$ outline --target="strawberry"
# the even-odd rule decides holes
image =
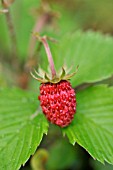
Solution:
[[[51,83],[47,83],[41,84],[40,89],[40,94],[39,98],[40,102],[43,112],[46,116],[47,118],[50,122],[59,126],[64,127],[70,124],[74,116],[76,109],[76,102],[74,89],[72,89],[70,82],[65,80],[61,80],[61,81],[55,84]]]
[[[39,68],[38,72],[35,70],[34,69],[35,73],[40,77],[36,77],[31,71],[31,75],[37,80],[41,82],[40,89],[40,96],[37,98],[40,100],[40,104],[43,112],[48,120],[52,123],[57,125],[61,127],[65,127],[69,125],[72,121],[74,117],[74,115],[76,111],[76,101],[75,92],[71,85],[69,81],[70,77],[72,77],[76,72],[69,74],[66,73],[66,69],[62,68],[61,72],[59,74],[55,72],[54,63],[52,57],[47,41],[46,42],[47,37],[43,37],[41,38],[38,34],[38,39],[42,42],[45,48],[50,66],[51,71],[51,75],[50,75],[45,72],[40,68]]]

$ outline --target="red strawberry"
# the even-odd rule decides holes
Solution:
[[[46,116],[47,118],[50,122],[62,127],[69,125],[74,117],[74,116],[76,109],[76,102],[74,89],[72,89],[70,82],[65,80],[61,80],[61,81],[55,84],[51,83],[47,83],[41,84],[40,89],[40,94],[39,98],[40,102],[43,112]]]
[[[62,70],[60,74],[57,74],[54,67],[54,64],[50,50],[46,40],[47,37],[42,37],[42,38],[38,36],[39,40],[42,42],[45,48],[50,66],[52,76],[47,74],[40,68],[39,67],[38,73],[35,69],[35,73],[41,78],[36,77],[31,73],[32,77],[41,82],[40,91],[40,97],[39,95],[40,104],[42,108],[42,110],[46,117],[50,122],[59,126],[62,127],[68,126],[70,124],[74,117],[74,115],[76,111],[76,101],[74,89],[72,88],[70,82],[67,80],[75,74],[75,72],[71,74],[67,74],[65,69],[62,66]]]

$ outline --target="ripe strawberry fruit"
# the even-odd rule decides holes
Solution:
[[[52,76],[46,73],[40,68],[39,68],[38,72],[35,70],[34,69],[35,73],[40,77],[36,77],[31,71],[31,75],[37,80],[41,82],[40,89],[40,96],[37,98],[40,100],[40,104],[42,108],[42,110],[48,120],[52,123],[57,125],[61,127],[65,127],[69,125],[72,121],[74,117],[74,115],[76,111],[76,101],[74,89],[71,86],[70,82],[68,80],[77,72],[75,72],[71,74],[67,74],[65,69],[62,66],[62,69],[60,73],[56,73],[54,66],[54,64],[50,50],[46,40],[47,37],[43,37],[41,38],[38,34],[38,39],[42,42],[45,48],[50,66]]]
[[[61,81],[55,84],[51,83],[47,83],[41,84],[40,89],[40,94],[39,98],[43,113],[45,114],[47,118],[50,122],[59,126],[64,127],[70,124],[74,116],[76,109],[76,105],[75,94],[74,89],[72,89],[70,82],[65,80],[61,80]]]

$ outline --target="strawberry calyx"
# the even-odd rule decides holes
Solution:
[[[56,72],[53,59],[52,56],[48,43],[47,44],[47,39],[51,39],[46,36],[41,37],[38,33],[36,33],[34,34],[39,41],[43,43],[47,56],[49,64],[49,66],[51,73],[47,73],[40,67],[39,67],[37,72],[34,68],[34,73],[32,72],[30,72],[31,76],[35,79],[42,83],[47,83],[49,82],[54,84],[60,82],[62,80],[69,80],[71,77],[75,75],[78,69],[78,65],[75,72],[71,73],[68,72],[70,71],[65,68],[66,67],[62,67],[58,73]]]
[[[62,69],[58,72],[60,73],[56,73],[56,75],[52,78],[51,74],[45,72],[43,69],[39,68],[37,72],[34,68],[34,73],[35,73],[34,75],[31,71],[30,73],[32,77],[42,83],[49,83],[47,82],[53,83],[57,83],[61,81],[62,80],[68,80],[77,73],[78,67],[77,65],[76,71],[72,73],[68,73],[64,67],[62,67]]]

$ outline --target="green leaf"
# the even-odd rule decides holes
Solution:
[[[113,164],[113,113],[113,87],[108,88],[104,85],[99,86],[91,87],[77,94],[77,112],[75,116],[74,120],[71,124],[71,125],[66,128],[63,129],[63,133],[65,133],[68,137],[71,143],[74,144],[76,142],[81,146],[86,149],[93,158],[103,163],[105,161],[109,163]]]
[[[45,118],[37,109],[38,106],[37,97],[38,96],[33,93],[29,93],[18,89],[3,89],[5,90],[0,90],[0,163],[1,169],[6,170],[10,170],[8,169],[14,170],[19,169],[22,164],[24,164],[35,151],[37,147],[40,143],[44,134],[47,134],[48,124]],[[36,117],[36,112],[38,113]]]
[[[74,87],[83,83],[87,83],[99,81],[105,79],[109,77],[113,74],[113,39],[109,36],[104,36],[99,33],[89,32],[84,33],[80,31],[75,32],[75,33],[65,36],[59,40],[59,44],[55,45],[52,45],[52,51],[56,67],[58,70],[65,63],[69,68],[73,65],[74,67],[72,71],[72,72],[75,71],[77,65],[79,65],[78,71],[76,75],[72,77],[72,83]]]

